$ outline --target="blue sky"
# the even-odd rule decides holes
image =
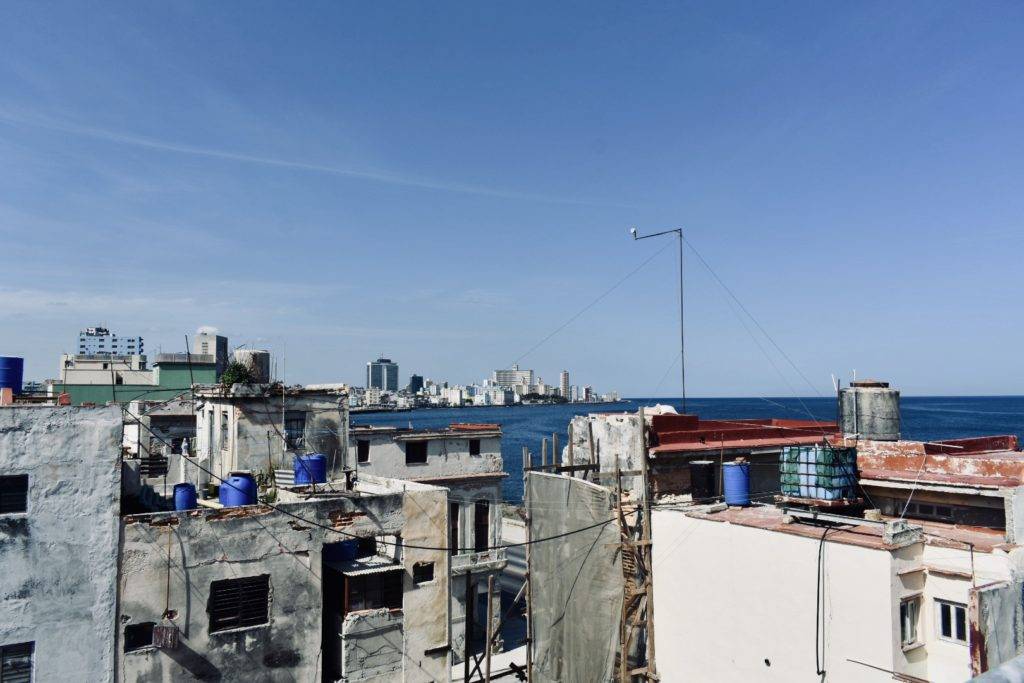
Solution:
[[[72,349],[79,328],[102,322],[121,333],[145,335],[149,352],[180,350],[198,325],[215,325],[236,344],[252,343],[286,356],[289,380],[361,382],[366,361],[382,351],[409,371],[458,382],[475,381],[516,359],[655,252],[649,264],[522,361],[553,383],[563,367],[579,382],[632,395],[677,393],[675,251],[653,240],[632,244],[626,231],[684,226],[692,243],[800,370],[798,374],[763,336],[760,350],[692,251],[686,255],[689,394],[705,397],[830,393],[830,373],[888,378],[909,394],[1023,394],[1020,251],[1024,243],[1024,5],[1006,2],[608,4],[604,3],[6,3],[0,23],[0,335],[3,355],[25,355],[29,377],[54,376],[60,352]]]

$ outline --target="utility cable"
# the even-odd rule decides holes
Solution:
[[[584,527],[543,538],[520,542],[489,546],[476,552],[526,546],[563,538],[607,525],[618,520],[614,517]],[[363,536],[348,533],[306,518],[286,510],[275,504],[263,503],[263,505],[303,523],[353,539],[359,539]],[[445,546],[428,546],[388,541],[377,539],[381,545],[424,550],[450,552],[452,548]],[[221,486],[228,486],[242,493],[242,489],[223,479],[215,473],[189,458],[185,458],[186,461],[219,482]],[[121,408],[125,413],[148,431],[151,435],[167,445],[166,441],[154,432],[126,408]]]
[[[776,342],[760,323],[749,311],[732,291],[722,280],[693,244],[683,236],[683,239],[711,275],[736,303],[793,369],[818,396],[823,396],[796,365],[789,356]]]
[[[823,676],[826,672],[822,665],[825,656],[824,645],[824,614],[823,585],[824,569],[823,554],[826,537],[833,528],[827,527],[820,538],[817,561],[817,574],[815,620],[815,652],[816,672],[818,676]]]
[[[509,367],[517,364],[577,319],[610,294],[672,245],[671,241],[650,256],[572,316],[511,363]]]

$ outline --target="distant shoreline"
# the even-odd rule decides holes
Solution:
[[[540,402],[518,403],[506,405],[474,405],[452,406],[422,406],[410,408],[372,408],[368,409],[354,408],[349,409],[350,414],[366,415],[373,414],[401,413],[425,410],[453,410],[499,408],[536,407],[561,406],[599,406],[614,405],[628,402],[628,400],[622,399],[615,401],[568,402],[564,403],[548,402]]]

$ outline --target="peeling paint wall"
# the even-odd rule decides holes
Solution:
[[[281,395],[218,395],[212,392],[201,393],[197,414],[196,445],[193,452],[206,460],[204,465],[224,479],[234,470],[292,469],[295,452],[318,452],[326,455],[329,475],[333,478],[342,476],[344,435],[347,428],[348,411],[346,395],[321,392],[285,394],[283,406]],[[302,447],[292,450],[286,449],[284,441],[284,416],[290,412],[305,412],[306,418]],[[226,430],[222,429],[224,416],[226,416]]]
[[[196,678],[228,680],[321,680],[323,591],[320,577],[323,545],[348,538],[264,506],[250,507],[147,515],[124,518],[118,669],[120,680],[171,681]],[[444,547],[446,491],[422,486],[408,492],[283,504],[282,509],[309,521],[356,536],[400,535],[407,544]],[[403,554],[403,681],[447,680],[447,553],[405,548]],[[269,574],[271,591],[267,624],[211,634],[207,602],[212,581]],[[166,599],[180,633],[180,646],[175,650],[147,649],[124,653],[123,626],[135,623],[162,621]],[[412,579],[412,566],[415,561],[435,561],[435,581],[417,586]],[[170,546],[170,592],[166,598],[168,576],[168,542]]]
[[[120,450],[122,435],[121,411],[115,407],[91,408],[38,406],[32,407],[0,408],[0,474],[29,474],[28,513],[0,515],[0,645],[35,641],[35,681],[113,681],[117,560],[120,505]]]
[[[346,614],[342,627],[344,639],[342,660],[343,664],[343,673],[347,681],[382,681],[395,680],[401,677],[403,654],[403,619],[400,611],[379,609]]]
[[[571,421],[573,452],[573,463],[578,464],[590,462],[591,452],[590,434],[593,434],[593,452],[600,465],[600,472],[615,473],[616,463],[622,471],[636,470],[640,468],[640,456],[645,450],[641,442],[640,416],[634,414],[594,414],[574,417]],[[640,477],[622,476],[623,488],[638,493],[643,485]],[[533,454],[533,465],[539,465],[539,455]],[[563,459],[568,460],[568,445],[562,453]]]

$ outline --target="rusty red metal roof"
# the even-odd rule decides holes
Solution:
[[[730,507],[725,510],[716,512],[698,511],[686,512],[689,516],[702,519],[728,523],[782,533],[820,539],[825,528],[808,524],[786,522],[784,512],[777,507],[765,505],[748,507]],[[966,544],[972,544],[979,552],[991,552],[997,548],[1007,549],[1014,546],[1006,543],[1003,531],[983,527],[956,525],[912,519],[912,524],[922,526],[924,534],[923,541],[929,545],[963,549]],[[851,519],[851,526],[844,528],[832,527],[826,541],[877,549],[890,549],[882,537],[882,527],[873,524],[856,525],[856,519]]]
[[[821,442],[826,437],[839,437],[837,423],[808,420],[765,419],[704,420],[695,415],[681,414],[653,415],[651,423],[652,453],[688,453],[729,449],[780,447],[786,445],[803,445]]]

